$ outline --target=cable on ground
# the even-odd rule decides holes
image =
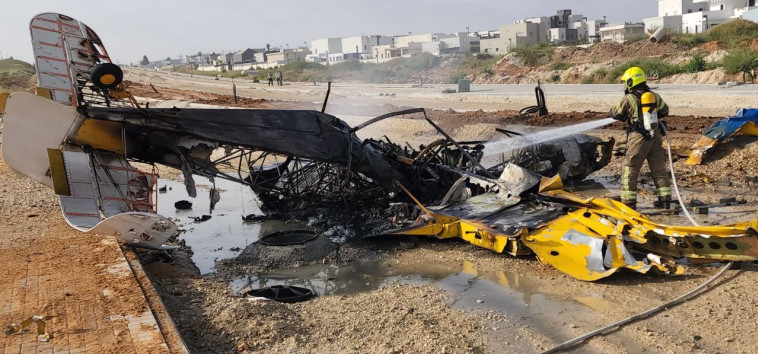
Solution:
[[[616,322],[588,333],[565,342],[541,353],[543,354],[560,352],[577,345],[589,339],[619,329],[623,326],[651,316],[657,313],[675,306],[695,296],[722,276],[728,270],[732,267],[734,262],[730,261],[716,274],[704,283],[684,294],[664,304],[635,315]],[[700,226],[692,217],[689,213],[682,198],[676,181],[671,150],[671,141],[666,129],[665,124],[661,124],[662,133],[666,137],[667,143],[667,149],[673,188],[677,198],[685,214],[691,223],[696,226]]]
[[[544,92],[541,88],[540,82],[538,80],[538,84],[535,89],[535,93],[537,102],[537,106],[532,106],[526,107],[520,110],[519,113],[520,116],[524,116],[530,114],[537,113],[538,117],[546,116],[548,115],[548,111],[544,94]]]

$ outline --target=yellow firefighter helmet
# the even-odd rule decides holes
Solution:
[[[637,67],[631,67],[624,73],[621,79],[622,83],[624,83],[627,89],[630,89],[642,83],[646,83],[646,77],[645,73],[641,68]]]

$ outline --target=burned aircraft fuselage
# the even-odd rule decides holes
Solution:
[[[282,201],[291,202],[314,200],[321,202],[351,200],[374,200],[396,196],[406,198],[397,185],[403,185],[422,202],[433,204],[441,200],[453,184],[466,173],[496,176],[502,172],[504,163],[485,169],[480,165],[483,149],[482,141],[459,143],[447,138],[441,138],[416,149],[387,140],[360,140],[349,125],[334,116],[314,111],[292,110],[192,109],[149,109],[88,107],[79,111],[89,123],[89,131],[106,131],[110,129],[122,129],[124,152],[127,158],[163,164],[184,171],[187,178],[194,174],[231,179],[251,186],[264,202],[281,206]],[[582,178],[605,165],[610,155],[609,144],[600,139],[582,135],[518,151],[504,161],[517,163],[546,176],[561,173],[567,178]],[[96,149],[109,149],[98,139],[92,139],[93,134],[79,134],[71,143]]]

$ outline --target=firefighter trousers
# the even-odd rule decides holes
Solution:
[[[639,175],[643,162],[647,160],[656,189],[656,193],[659,199],[671,200],[671,187],[669,175],[666,166],[666,154],[662,144],[662,136],[659,130],[656,130],[654,138],[646,141],[641,133],[634,131],[629,133],[626,156],[622,165],[622,187],[621,200],[626,203],[636,203],[638,190],[637,183]]]

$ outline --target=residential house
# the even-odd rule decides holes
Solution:
[[[373,49],[374,46],[386,45],[394,43],[394,39],[390,36],[372,35],[363,35],[359,36],[355,36],[342,38],[341,44],[342,52],[343,54],[350,55],[359,59],[369,59],[374,57],[375,53]]]
[[[314,54],[327,53],[342,53],[342,38],[325,38],[319,39],[312,40],[311,49]]]
[[[299,48],[297,49],[282,49],[281,48],[279,52],[267,53],[268,62],[268,66],[275,65],[284,65],[296,61],[304,61],[308,55],[312,53],[306,48]]]
[[[625,22],[621,23],[611,24],[600,29],[600,41],[614,41],[622,43],[631,37],[645,34],[645,26],[641,23],[631,23]]]
[[[474,34],[467,32],[458,32],[450,35],[438,35],[433,38],[432,42],[421,43],[421,51],[427,53],[437,56],[451,55],[461,53],[478,53],[480,40],[479,37]]]
[[[480,38],[480,52],[487,53],[506,53],[513,47],[547,42],[557,44],[572,42],[584,42],[597,41],[600,37],[599,30],[606,24],[604,20],[598,20],[588,21],[584,16],[572,13],[570,9],[557,10],[556,15],[535,17],[528,18],[516,21],[513,25],[505,25],[500,28],[499,38],[487,37]]]
[[[232,62],[235,64],[249,63],[254,61],[254,50],[249,48],[245,48],[247,49],[242,49],[234,53],[233,52],[233,57]]]
[[[674,32],[693,33],[701,33],[713,26],[741,17],[746,14],[750,17],[750,10],[756,8],[756,0],[658,0],[658,17],[644,19],[645,28],[648,32],[652,32],[662,27]]]
[[[501,26],[498,32],[500,36],[493,38],[480,38],[480,52],[493,54],[496,53],[507,53],[512,47],[530,45],[536,44],[541,42],[540,23],[524,22]]]
[[[441,34],[429,33],[424,34],[410,35],[404,35],[394,36],[394,43],[396,47],[401,48],[406,48],[411,46],[411,43],[428,43],[433,41],[435,35],[439,35]]]

